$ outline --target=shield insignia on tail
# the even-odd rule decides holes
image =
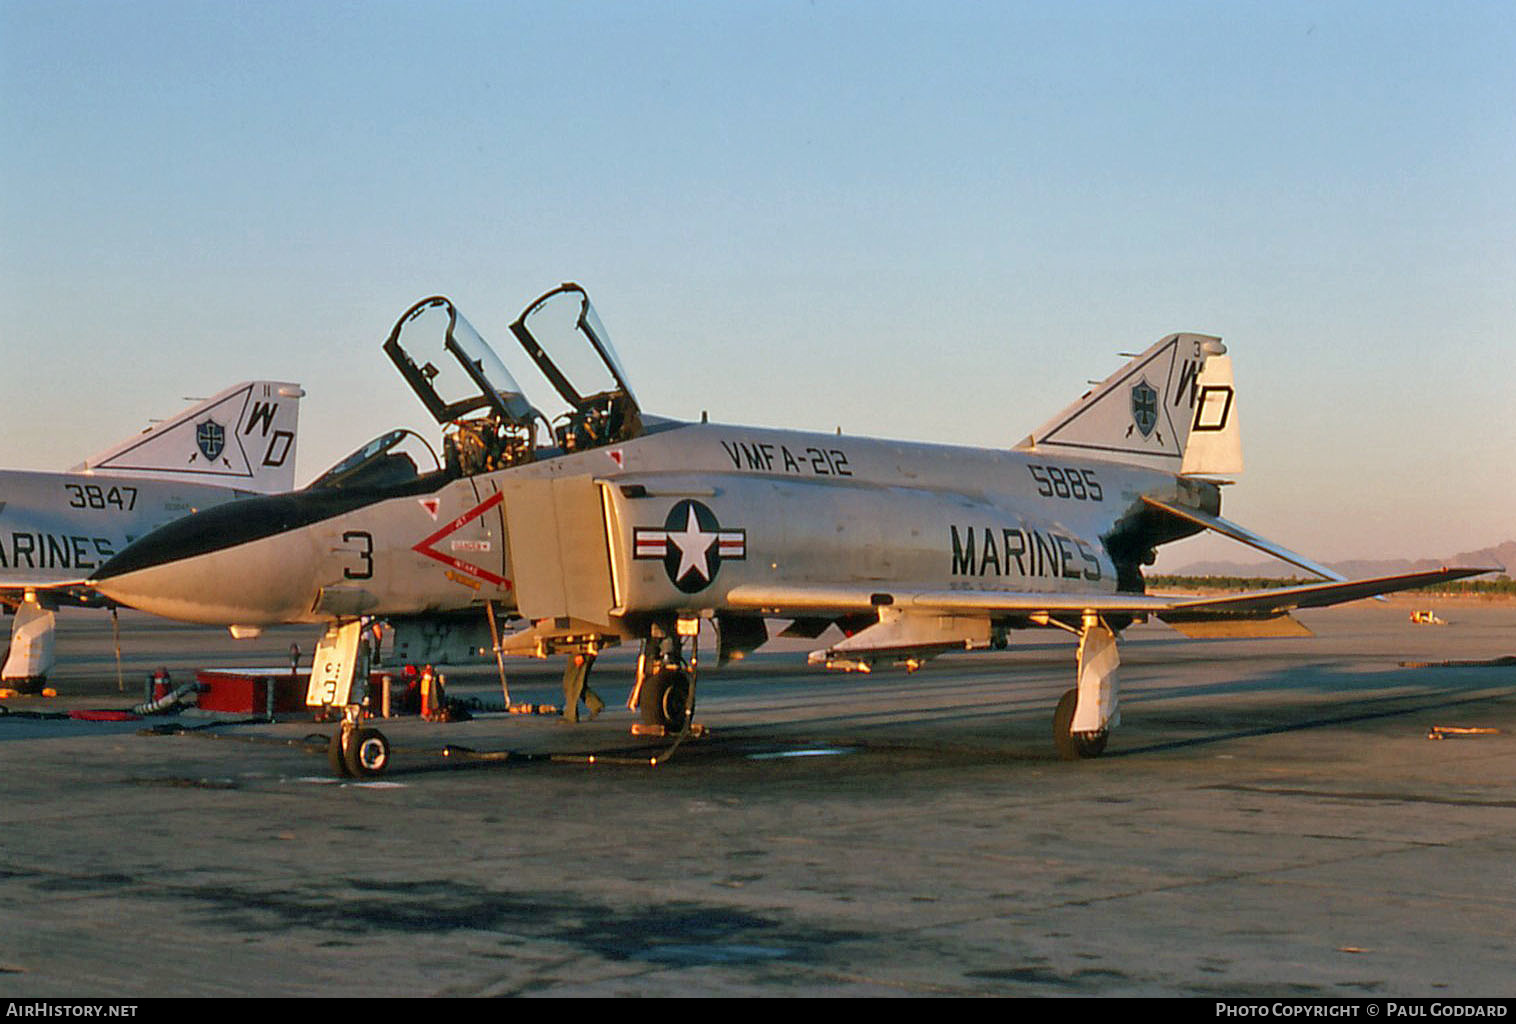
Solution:
[[[209,461],[213,461],[223,452],[225,441],[225,432],[224,427],[213,420],[209,419],[196,424],[196,443],[201,454]]]
[[[1131,388],[1130,396],[1133,421],[1144,437],[1150,436],[1158,422],[1158,392],[1143,378]]]

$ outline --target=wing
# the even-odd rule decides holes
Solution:
[[[1157,613],[1170,607],[1173,600],[1149,595],[1103,594],[1069,594],[980,590],[941,590],[892,587],[883,590],[861,584],[745,584],[733,588],[726,598],[732,607],[782,617],[833,614],[838,616],[889,608],[899,612],[919,612],[925,614],[947,614],[1034,615],[1038,613],[1082,615],[1087,610],[1103,614],[1130,613]]]
[[[879,589],[860,584],[746,584],[735,587],[727,594],[730,606],[776,616],[842,615],[888,607],[900,611],[933,614],[1045,615],[1121,614],[1169,616],[1271,616],[1302,608],[1322,607],[1496,571],[1486,568],[1453,568],[1351,581],[1338,581],[1254,591],[1214,598],[1196,598],[1188,595],[1047,593],[985,590]]]
[[[1296,609],[1323,607],[1496,571],[1488,568],[1444,568],[1439,570],[1351,581],[1332,581],[1207,598],[1183,595],[1038,593],[1011,591],[881,588],[858,584],[747,584],[733,588],[726,597],[730,608],[776,617],[850,616],[873,612],[879,619],[813,658],[835,664],[840,656],[911,655],[990,646],[992,621],[1059,626],[1077,632],[1086,616],[1155,617],[1191,636],[1263,636],[1310,632],[1287,616]]]

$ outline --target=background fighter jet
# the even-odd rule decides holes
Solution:
[[[262,381],[239,383],[62,473],[0,471],[0,599],[15,615],[10,648],[2,673],[7,685],[35,687],[53,667],[54,609],[61,603],[101,603],[98,595],[82,585],[102,564],[134,540],[179,517],[249,494],[285,492],[293,487],[299,399],[304,395],[297,384]]]
[[[332,703],[341,703],[362,616],[389,619],[401,659],[443,661],[449,646],[484,649],[501,610],[521,617],[524,627],[494,647],[509,653],[570,653],[590,658],[604,645],[634,639],[643,644],[635,696],[646,723],[687,729],[693,704],[691,655],[701,619],[714,619],[722,661],[765,641],[765,618],[790,618],[789,634],[819,637],[828,623],[842,624],[847,638],[811,655],[819,664],[861,670],[884,661],[913,664],[942,651],[1001,646],[1013,628],[1060,628],[1080,637],[1076,681],[1055,712],[1054,739],[1064,757],[1096,756],[1118,718],[1116,633],[1134,620],[1154,616],[1186,632],[1253,636],[1305,630],[1288,613],[1485,571],[1462,568],[1351,583],[1221,518],[1218,480],[1241,469],[1237,406],[1227,351],[1214,336],[1175,333],[1154,344],[1011,450],[954,447],[667,420],[644,414],[584,290],[570,283],[539,297],[509,329],[556,392],[557,415],[535,409],[493,351],[444,297],[424,300],[403,315],[383,347],[439,423],[449,425],[438,468],[424,473],[393,449],[403,432],[380,438],[301,492],[223,506],[180,520],[129,546],[96,572],[96,584],[112,599],[168,617],[246,627],[287,622],[333,623],[321,649],[343,653],[320,664]],[[1205,529],[1261,547],[1325,578],[1323,583],[1203,600],[1146,594],[1142,572],[1158,546]],[[341,764],[358,774],[383,770],[388,748],[376,730],[343,731]]]

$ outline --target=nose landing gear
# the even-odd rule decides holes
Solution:
[[[367,699],[370,653],[367,643],[362,639],[365,624],[360,618],[336,624],[325,632],[315,650],[306,701],[307,706],[328,709],[342,708],[341,725],[328,742],[328,762],[333,774],[341,778],[371,779],[382,775],[390,765],[391,748],[387,737],[377,729],[360,725],[360,717]]]
[[[383,775],[389,766],[391,750],[387,737],[378,729],[363,727],[344,719],[341,728],[331,737],[328,747],[328,760],[333,773],[339,777],[369,779]]]

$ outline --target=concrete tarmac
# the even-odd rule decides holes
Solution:
[[[1407,603],[1367,603],[1302,614],[1315,639],[1188,641],[1160,626],[1135,626],[1123,636],[1123,721],[1100,760],[1058,762],[1049,735],[1054,704],[1073,679],[1073,645],[1054,632],[1019,633],[1008,651],[943,657],[916,674],[828,675],[783,650],[700,675],[697,719],[711,730],[660,765],[586,762],[589,753],[644,760],[662,748],[630,736],[631,653],[609,652],[590,681],[610,707],[592,723],[493,714],[441,725],[406,718],[379,723],[396,747],[392,770],[380,783],[340,783],[329,776],[321,740],[332,728],[295,715],[274,724],[225,724],[195,713],[169,717],[192,734],[142,735],[164,719],[114,724],[26,717],[21,713],[123,707],[140,699],[144,674],[161,663],[182,681],[198,666],[287,664],[289,643],[314,646],[314,629],[272,630],[248,648],[212,631],[123,616],[124,694],[118,687],[107,615],[63,613],[55,698],[6,699],[0,723],[0,997],[301,996],[704,996],[899,995],[1512,998],[1516,981],[1516,665],[1441,666],[1516,654],[1516,604],[1438,603],[1445,626],[1412,626]],[[559,704],[559,662],[510,662],[512,699]],[[449,670],[450,696],[501,703],[492,668]],[[447,744],[516,757],[486,760],[440,756]],[[1433,725],[1500,730],[1430,741]]]

